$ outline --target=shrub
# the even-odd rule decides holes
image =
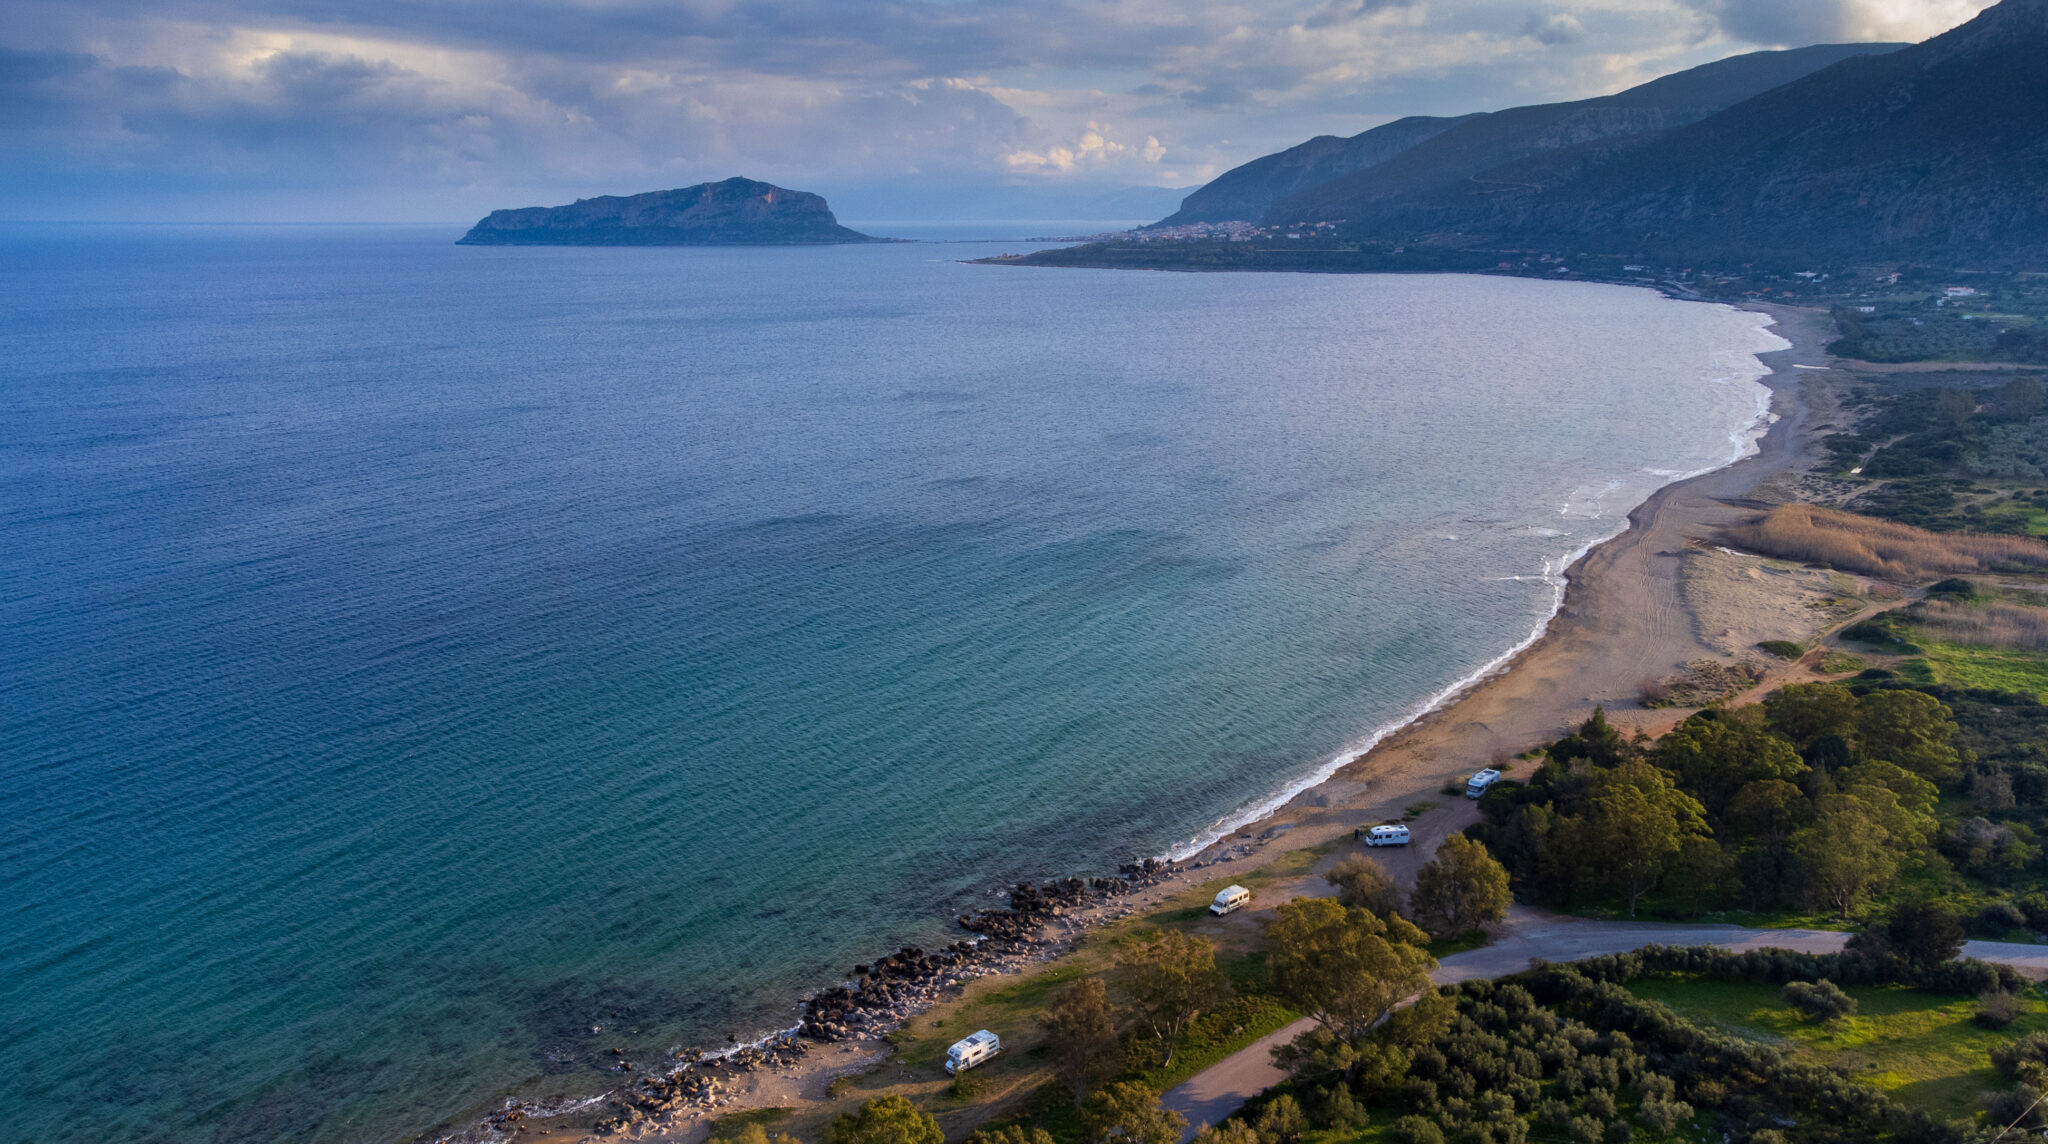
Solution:
[[[1419,1116],[1409,1115],[1400,1118],[1389,1127],[1384,1138],[1391,1144],[1444,1144],[1444,1137],[1440,1128],[1434,1123]]]
[[[2048,1033],[2036,1032],[1991,1048],[1990,1055],[1992,1063],[2007,1079],[2018,1080],[2027,1079],[2027,1074],[2048,1068]]]
[[[2042,1092],[2034,1086],[2022,1083],[2012,1090],[1990,1095],[1984,1101],[1989,1121],[2001,1130],[2009,1125],[2023,1130],[2048,1128],[2048,1102],[2044,1102]]]
[[[1572,1139],[1580,1144],[1603,1144],[1606,1126],[1599,1120],[1590,1116],[1577,1116],[1570,1121],[1567,1128]]]
[[[1800,659],[1805,653],[1805,648],[1796,642],[1781,640],[1765,640],[1756,645],[1759,649],[1778,658],[1790,661]]]
[[[1672,1099],[1652,1097],[1641,1102],[1640,1113],[1645,1123],[1655,1131],[1667,1135],[1673,1133],[1680,1124],[1690,1120],[1695,1113],[1691,1105]]]
[[[1989,903],[1981,908],[1972,920],[1970,928],[1975,932],[1994,938],[2002,938],[2012,929],[2024,927],[2029,923],[2028,915],[2020,906],[2009,900],[1999,900]]]
[[[2010,1024],[2021,1015],[2020,997],[2015,993],[1997,989],[1992,989],[1980,994],[1978,999],[1979,1009],[1972,1019],[1979,1026],[1992,1029],[2002,1028]]]
[[[1839,638],[1854,642],[1879,645],[1904,643],[1888,626],[1873,620],[1865,620],[1842,630]],[[1886,673],[1887,677],[1892,673]]]
[[[1283,1093],[1265,1106],[1253,1128],[1262,1144],[1286,1144],[1299,1138],[1308,1128],[1305,1116],[1298,1102],[1290,1095]]]
[[[948,1088],[948,1095],[955,1100],[970,1101],[977,1099],[986,1092],[987,1086],[985,1078],[971,1071],[964,1071],[956,1074]]]
[[[1977,586],[1971,581],[1965,578],[1956,577],[1943,580],[1932,585],[1925,592],[1930,597],[1968,601],[1975,598],[1978,594]]]
[[[1325,880],[1338,888],[1338,900],[1348,907],[1360,907],[1381,915],[1403,911],[1403,896],[1399,887],[1378,861],[1366,855],[1354,854],[1342,859],[1324,875]]]
[[[901,1095],[890,1095],[867,1100],[855,1113],[841,1113],[826,1131],[829,1144],[943,1144],[943,1134],[934,1118],[923,1112]]]
[[[1857,1011],[1857,1002],[1833,983],[1825,979],[1811,983],[1795,981],[1787,984],[1783,992],[1783,999],[1806,1018],[1817,1020],[1831,1020],[1852,1015]]]

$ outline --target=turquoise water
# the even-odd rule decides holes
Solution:
[[[1666,479],[1728,460],[1758,409],[1753,352],[1778,346],[1754,316],[1622,288],[1481,278],[1124,274],[960,266],[976,249],[917,245],[787,250],[458,249],[442,230],[42,228],[0,234],[0,791],[12,822],[1,838],[0,1135],[23,1140],[385,1140],[420,1132],[502,1095],[596,1092],[600,1057],[787,1026],[798,995],[897,943],[949,941],[945,920],[1015,879],[1091,873],[1197,842],[1523,639],[1555,604],[1552,571]]]

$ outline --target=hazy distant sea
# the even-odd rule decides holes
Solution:
[[[403,1137],[504,1093],[595,1092],[606,1048],[643,1053],[790,1024],[796,996],[897,943],[950,941],[945,920],[1015,879],[1099,872],[1199,840],[1525,638],[1554,606],[1553,572],[1665,480],[1729,460],[1760,409],[1753,352],[1780,345],[1755,316],[1625,288],[1484,278],[1108,273],[961,266],[981,249],[933,245],[749,250],[456,248],[446,228],[14,228],[0,243],[0,887],[0,1138],[42,1141],[371,1141]]]

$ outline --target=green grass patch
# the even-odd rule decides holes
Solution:
[[[1801,658],[1806,650],[1800,643],[1784,640],[1767,640],[1759,642],[1756,646],[1761,650],[1780,659],[1791,661]]]
[[[1832,650],[1825,652],[1818,664],[1818,670],[1825,674],[1841,674],[1862,671],[1866,666],[1866,662],[1862,657],[1843,651]]]
[[[1026,1033],[1036,1033],[1037,1017],[1050,1002],[1053,995],[1086,973],[1079,966],[1056,966],[952,1006],[943,1020],[916,1022],[889,1035],[904,1065],[914,1069],[937,1069],[942,1066],[946,1050],[952,1042],[979,1029],[989,1028],[1004,1038],[1006,1049],[1022,1041]],[[1012,1054],[1007,1052],[996,1059],[999,1064]]]
[[[1434,940],[1430,942],[1427,948],[1431,956],[1441,959],[1445,957],[1483,947],[1490,941],[1483,931],[1474,931],[1458,936]]]
[[[1404,820],[1411,821],[1439,807],[1438,803],[1427,801],[1423,801],[1411,805],[1406,808],[1403,816]]]
[[[1131,1075],[1162,1093],[1211,1065],[1298,1019],[1302,1015],[1268,994],[1248,994],[1231,998],[1215,1011],[1198,1019],[1183,1035],[1170,1065],[1147,1063],[1133,1069]],[[1134,1048],[1133,1058],[1143,1061],[1142,1052],[1147,1046],[1142,1042]]]
[[[1977,1113],[1983,1096],[2009,1086],[1988,1062],[1990,1048],[2031,1032],[2048,1030],[2048,1005],[2031,992],[2024,1000],[2022,1018],[2002,1031],[1981,1029],[1970,1020],[1977,1009],[1975,997],[1929,993],[1902,987],[1847,987],[1859,1005],[1856,1016],[1829,1023],[1807,1022],[1781,1000],[1781,985],[1718,982],[1678,976],[1642,978],[1628,985],[1637,996],[1662,1002],[1680,1014],[1779,1046],[1885,1090],[1903,1103],[1947,1119]]]
[[[1922,685],[1932,685],[1940,682],[1936,676],[1933,666],[1923,657],[1904,661],[1895,665],[1895,673],[1901,678],[1909,682]]]
[[[2031,694],[2048,698],[2048,656],[2014,649],[1934,642],[1924,642],[1925,662],[1931,678],[1924,681],[1965,688],[1982,688]],[[1913,678],[1905,669],[1912,663],[1901,666],[1901,676]]]
[[[2007,522],[2021,534],[2035,536],[2048,536],[2048,511],[2038,506],[2011,500],[2002,500],[1987,508],[1984,514],[1987,521]],[[1998,527],[1997,531],[2008,531],[2008,527]]]

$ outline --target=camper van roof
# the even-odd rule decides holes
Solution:
[[[998,1038],[992,1031],[984,1029],[976,1032],[955,1044],[954,1048],[960,1048],[993,1042]]]
[[[1218,893],[1219,898],[1235,895],[1248,892],[1245,888],[1240,885],[1233,884]]]

